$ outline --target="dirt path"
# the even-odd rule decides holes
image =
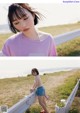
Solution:
[[[75,70],[73,71],[67,72],[65,75],[65,73],[61,75],[57,76],[56,75],[54,76],[50,76],[46,82],[44,84],[45,88],[49,90],[49,89],[58,87],[60,85],[64,83],[65,79],[69,77],[74,73],[77,71]]]
[[[48,91],[50,91],[52,89],[54,90],[57,87],[61,85],[64,84],[65,81],[68,77],[72,76],[73,74],[76,73],[77,70],[75,70],[73,71],[73,70],[69,72],[66,73],[64,73],[58,76],[55,75],[55,76],[51,76],[47,79],[47,81],[44,83],[44,85],[46,89],[47,94],[49,94],[49,92]],[[55,113],[55,105],[56,105],[55,99],[52,100],[51,98],[49,98],[49,101],[47,101],[48,110],[50,111],[50,113]],[[54,93],[54,92],[53,92]],[[55,94],[54,95],[55,95]],[[54,97],[53,97],[54,98]]]
[[[25,95],[29,94],[29,90],[31,87],[33,83],[33,80],[26,80],[28,81],[24,80],[22,81],[16,81],[14,84],[14,80],[12,83],[11,81],[11,84],[6,83],[3,87],[2,89],[1,87],[0,96],[0,104],[4,104],[4,103],[10,107],[11,106],[18,102],[20,99],[24,98],[24,94]],[[57,75],[53,76],[55,75],[50,75],[49,77],[45,75],[45,77],[43,77],[44,81],[44,85],[46,89],[46,91],[51,91],[51,89],[53,89],[63,84],[66,78],[70,77],[70,76],[76,72],[76,70],[72,71],[64,73]],[[55,105],[54,101],[50,99],[49,103],[48,101],[49,108],[50,106],[51,111],[53,111],[53,106]]]

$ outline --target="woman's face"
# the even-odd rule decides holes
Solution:
[[[32,75],[35,76],[37,75],[37,73],[33,71],[32,70]]]
[[[25,13],[25,16],[21,17],[20,19],[18,18],[17,17],[14,13],[13,16],[13,22],[12,22],[14,27],[21,32],[23,32],[23,33],[28,31],[29,30],[34,27],[34,17],[28,10],[24,9]]]

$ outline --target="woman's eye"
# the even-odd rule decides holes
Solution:
[[[26,20],[29,18],[27,17],[25,18],[23,19]]]
[[[16,25],[17,25],[20,23],[18,22],[13,23]]]

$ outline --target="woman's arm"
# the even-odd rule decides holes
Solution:
[[[33,85],[31,89],[30,88],[30,92],[36,91],[35,90],[37,86],[37,80],[35,80]]]
[[[32,87],[34,90],[35,90],[37,86],[37,82],[35,81]]]

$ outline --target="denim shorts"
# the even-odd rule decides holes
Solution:
[[[45,90],[43,86],[41,86],[37,88],[36,93],[37,96],[44,96],[45,94]]]

